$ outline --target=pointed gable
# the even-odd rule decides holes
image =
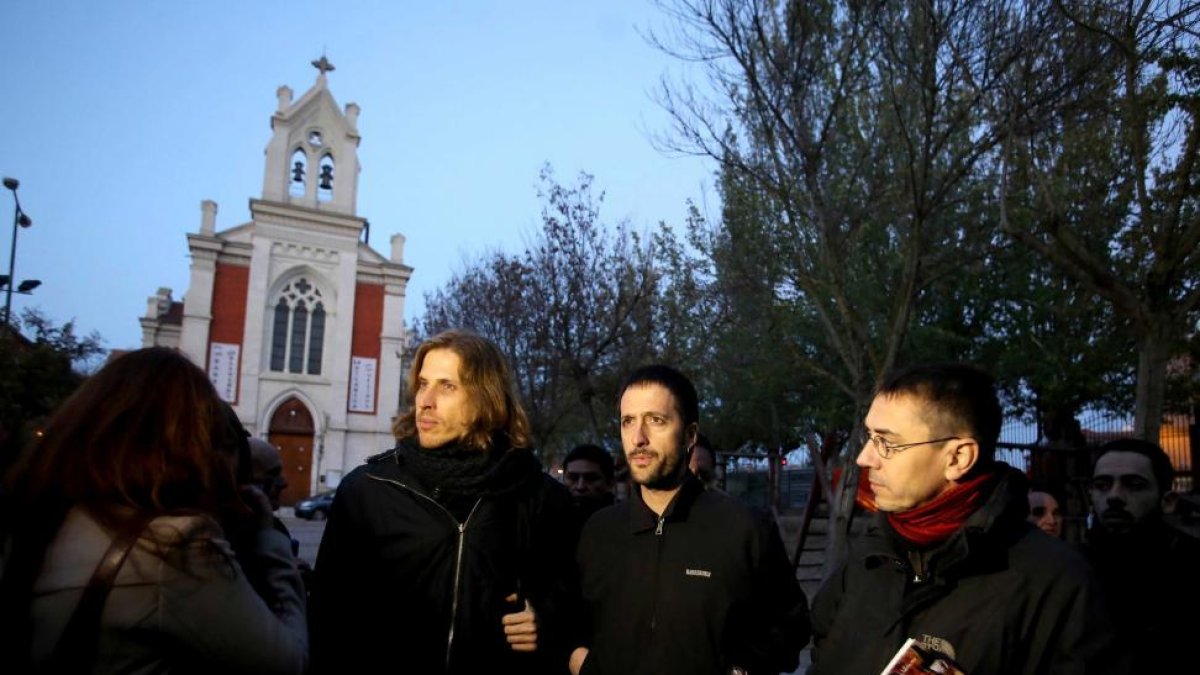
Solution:
[[[360,137],[356,126],[360,108],[351,102],[341,109],[328,89],[326,72],[333,67],[323,58],[313,63],[320,72],[313,86],[296,101],[292,102],[292,90],[284,85],[277,90],[277,109],[271,120],[273,135],[267,147],[262,200],[304,207],[346,215],[355,215],[359,168],[357,153]]]

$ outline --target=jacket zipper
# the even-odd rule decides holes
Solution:
[[[657,538],[657,543],[655,573],[655,582],[656,586],[654,594],[654,607],[651,617],[651,623],[650,627],[653,634],[656,630],[658,601],[658,590],[657,586],[660,573],[662,549],[662,538],[665,520],[665,516],[659,516],[655,530],[655,534]]]
[[[374,476],[369,476],[373,479],[394,484],[429,502],[445,513],[456,526],[458,533],[452,598],[451,615],[447,641],[445,662],[447,670],[449,670],[460,596],[463,555],[465,547],[465,532],[468,524],[482,501],[482,498],[477,499],[464,521],[460,524],[452,513],[441,504],[434,499],[406,484],[396,480]]]

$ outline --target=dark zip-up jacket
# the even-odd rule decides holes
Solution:
[[[591,649],[581,671],[586,675],[682,674],[693,675],[725,673],[737,665],[754,675],[794,670],[809,633],[807,601],[794,576],[773,517],[750,509],[724,493],[704,490],[701,483],[691,475],[660,518],[642,502],[639,490],[633,489],[629,500],[596,512],[585,525],[577,555],[588,616],[578,641]]]
[[[318,554],[310,603],[314,669],[321,673],[409,673],[556,672],[568,658],[560,620],[574,584],[569,531],[570,499],[566,488],[542,472],[529,450],[511,449],[503,460],[517,467],[504,473],[520,484],[514,489],[476,499],[462,522],[439,501],[440,491],[426,489],[406,467],[398,447],[355,469],[339,484]],[[538,650],[534,655],[515,653],[506,641],[500,617],[523,608],[504,601],[513,592],[529,600],[539,618]]]
[[[814,650],[809,675],[878,675],[909,636],[952,656],[968,675],[1025,675],[1127,673],[1127,652],[1114,641],[1107,606],[1089,565],[1075,549],[1026,523],[1027,499],[1024,478],[1001,466],[1002,475],[980,508],[944,543],[921,553],[903,545],[881,512],[859,541],[853,542],[847,561],[823,584],[813,601]]]
[[[1186,672],[1195,668],[1194,641],[1200,634],[1200,622],[1193,611],[1200,606],[1200,541],[1172,527],[1155,515],[1140,523],[1125,535],[1113,535],[1098,523],[1088,534],[1088,540],[1082,551],[1096,571],[1098,579],[1112,600],[1114,623],[1118,639],[1131,647],[1135,673],[1161,673]]]

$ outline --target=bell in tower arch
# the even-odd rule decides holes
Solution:
[[[331,154],[326,154],[321,157],[319,165],[317,199],[321,202],[326,202],[333,199],[334,165],[334,161]]]

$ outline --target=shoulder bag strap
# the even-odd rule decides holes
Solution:
[[[46,669],[50,673],[81,673],[90,671],[97,647],[101,614],[116,577],[133,547],[151,519],[148,515],[139,515],[126,522],[115,534],[111,544],[98,563],[77,607],[68,622],[57,644]]]

